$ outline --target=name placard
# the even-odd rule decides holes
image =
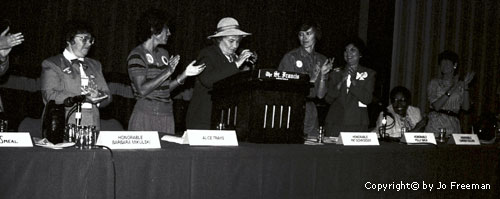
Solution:
[[[375,145],[379,145],[377,134],[373,132],[341,132],[339,138],[337,142],[337,144],[341,144],[345,146],[362,146]]]
[[[10,132],[6,133],[0,133],[0,147],[33,147],[33,142],[32,142],[30,134],[27,132]]]
[[[238,143],[236,133],[234,130],[201,130],[187,129],[183,136],[183,143],[187,143],[191,146],[238,146]]]
[[[157,131],[100,131],[99,136],[97,141],[97,145],[101,145],[106,146],[112,149],[157,149],[161,148],[158,133]]]
[[[403,139],[400,141],[409,145],[420,144],[432,144],[436,145],[437,144],[436,141],[434,134],[434,133],[417,132],[407,133],[409,132],[405,133]]]
[[[463,145],[480,145],[480,142],[478,137],[477,134],[452,134],[452,138],[454,139],[450,139],[449,142],[450,144]]]

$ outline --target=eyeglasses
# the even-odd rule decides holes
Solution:
[[[95,38],[91,36],[74,36],[80,38],[82,42],[83,44],[84,42],[84,44],[88,42],[92,45],[94,44],[95,40]]]

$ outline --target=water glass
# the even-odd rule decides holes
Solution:
[[[439,142],[445,142],[446,132],[446,128],[439,128],[439,132],[438,139]]]
[[[6,132],[8,129],[8,121],[3,119],[0,119],[0,132]]]
[[[96,130],[96,126],[77,126],[76,135],[76,147],[80,149],[88,149],[95,148],[96,143],[98,135],[98,131]]]

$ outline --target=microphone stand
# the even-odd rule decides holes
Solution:
[[[82,110],[81,111],[82,107],[82,103],[80,102],[79,102],[77,103],[77,107],[75,115],[76,124],[77,126],[81,126]]]

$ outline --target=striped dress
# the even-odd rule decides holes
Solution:
[[[459,118],[441,113],[437,112],[430,112],[428,116],[428,123],[425,130],[427,132],[432,132],[438,135],[440,128],[446,128],[447,135],[448,134],[460,133],[461,131]],[[451,85],[440,79],[432,79],[428,86],[427,90],[428,100],[430,104],[434,103],[437,100],[443,95],[450,89]],[[463,101],[464,97],[464,93],[463,89],[457,93],[453,93],[442,107],[441,110],[451,111],[457,114],[461,108]]]
[[[175,133],[174,119],[169,86],[172,78],[170,77],[165,81],[152,92],[144,96],[140,95],[132,82],[132,87],[135,98],[137,101],[130,119],[129,122],[128,130],[155,131],[171,134]],[[155,49],[153,53],[148,52],[141,44],[132,50],[127,58],[128,66],[128,71],[130,79],[139,76],[145,76],[147,82],[153,79],[164,71],[170,68],[168,62],[169,54],[165,49],[159,48]]]

